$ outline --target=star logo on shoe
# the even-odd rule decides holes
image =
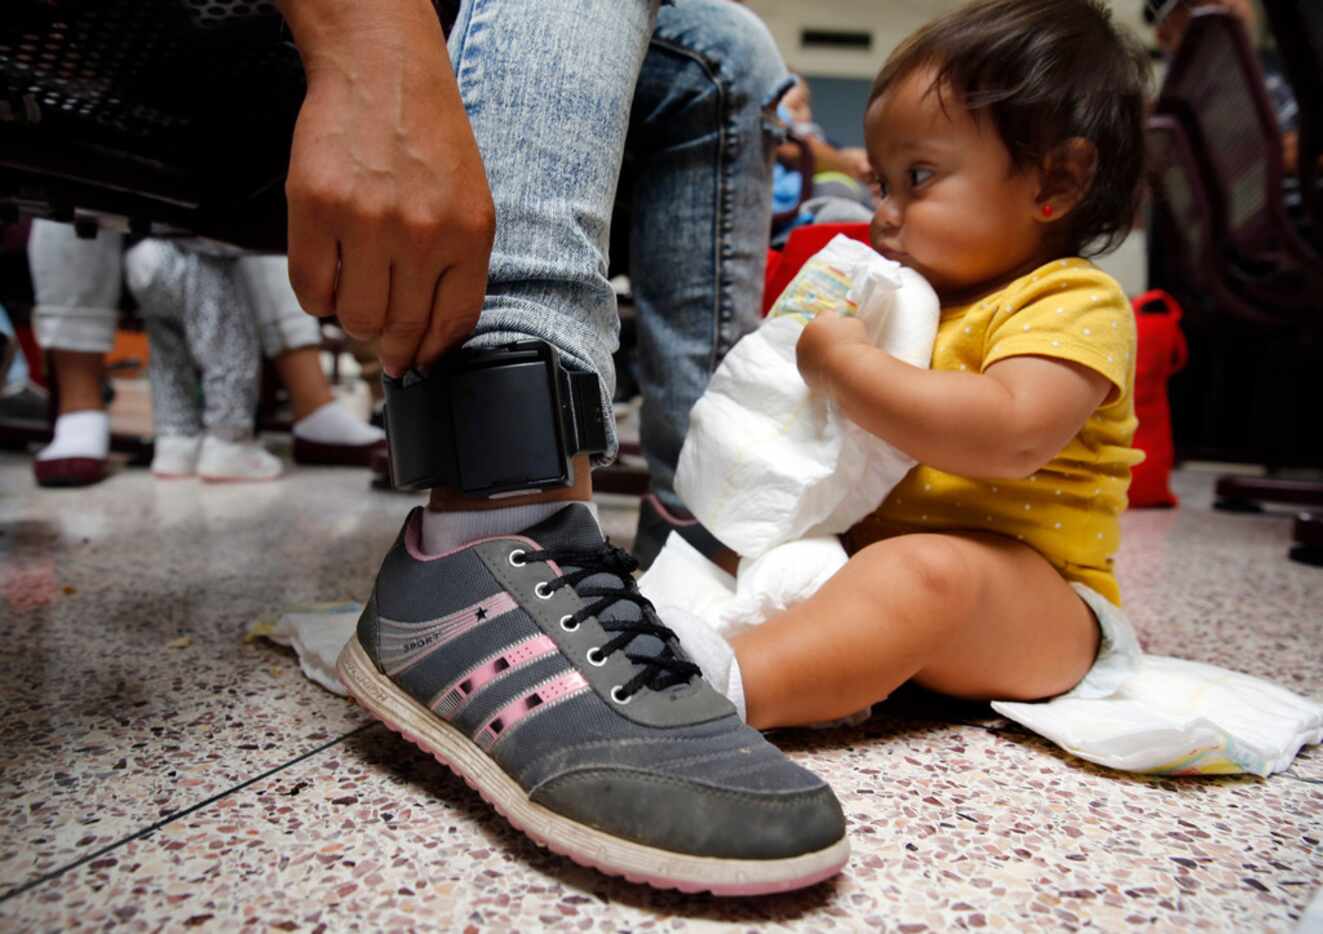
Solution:
[[[476,612],[476,619],[480,621],[485,620],[488,614],[486,608],[479,608]]]

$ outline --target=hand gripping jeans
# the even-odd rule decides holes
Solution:
[[[615,379],[611,356],[620,332],[615,299],[606,276],[610,221],[623,159],[628,152],[633,185],[630,273],[639,315],[640,381],[644,399],[641,438],[655,490],[668,509],[680,505],[673,491],[674,471],[691,409],[723,354],[758,322],[770,213],[770,167],[779,132],[770,115],[791,80],[766,28],[749,10],[727,0],[678,0],[655,11],[645,0],[468,0],[460,10],[448,40],[460,90],[480,147],[497,208],[497,228],[484,310],[471,344],[486,345],[533,336],[555,344],[571,366],[596,372],[610,401]],[[615,451],[614,426],[608,456]]]

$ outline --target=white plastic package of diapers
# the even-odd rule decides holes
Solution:
[[[688,508],[715,536],[743,556],[759,556],[778,545],[805,537],[841,533],[877,507],[914,464],[913,460],[851,422],[824,400],[811,397],[795,363],[795,346],[805,324],[825,309],[860,316],[880,348],[913,365],[928,368],[940,313],[937,297],[921,275],[884,258],[860,242],[839,235],[802,267],[756,332],[743,338],[727,355],[691,413],[690,428],[677,465],[676,488]]]

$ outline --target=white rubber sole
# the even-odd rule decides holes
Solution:
[[[810,886],[838,874],[849,858],[849,845],[846,837],[824,850],[791,858],[771,860],[736,860],[678,854],[632,842],[577,823],[529,800],[526,792],[471,740],[411,698],[377,670],[354,636],[341,652],[336,666],[341,681],[360,706],[460,776],[517,829],[542,846],[585,866],[638,883],[688,892],[708,891],[721,896],[745,896],[788,891]]]

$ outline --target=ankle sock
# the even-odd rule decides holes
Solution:
[[[374,444],[384,438],[384,431],[357,418],[336,400],[324,404],[302,419],[294,423],[292,430],[296,437],[315,443],[360,446]]]
[[[425,509],[422,518],[422,544],[425,553],[434,555],[449,551],[478,539],[520,532],[540,522],[574,502],[587,506],[600,527],[596,504],[579,501],[556,501],[482,510],[450,511],[441,512]]]
[[[60,415],[55,422],[53,441],[35,455],[39,461],[70,458],[106,459],[108,452],[110,430],[108,413],[96,410],[85,410]]]
[[[661,621],[677,635],[681,646],[692,661],[700,667],[706,681],[735,705],[741,719],[747,720],[746,705],[740,666],[730,643],[711,626],[695,614],[681,607],[667,606],[657,608]]]

